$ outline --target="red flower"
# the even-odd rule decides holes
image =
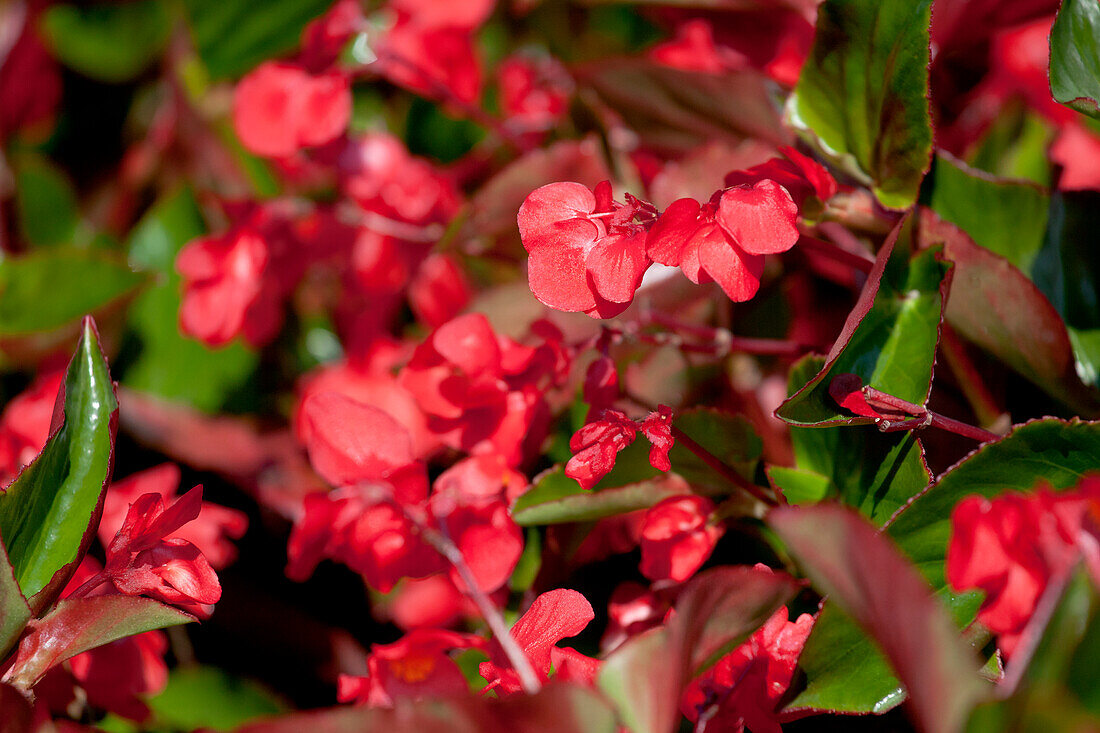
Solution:
[[[525,476],[511,467],[507,463],[499,454],[490,453],[470,457],[459,461],[439,475],[434,484],[434,495],[451,495],[457,503],[481,504],[502,498],[509,502],[514,501],[529,486]]]
[[[56,403],[64,376],[64,369],[40,374],[28,388],[9,402],[0,416],[0,487],[14,478],[24,466],[29,465],[41,451],[48,440]]]
[[[661,624],[670,610],[670,604],[660,598],[647,587],[632,581],[625,581],[617,586],[608,603],[608,612],[609,622],[601,641],[601,648],[606,652],[611,652],[629,638],[635,635]]]
[[[725,178],[725,186],[739,186],[752,185],[765,180],[774,181],[786,189],[800,210],[808,197],[815,196],[822,202],[826,201],[836,194],[838,187],[837,182],[825,167],[791,147],[783,146],[778,148],[785,158],[773,158],[749,169],[728,173]]]
[[[372,646],[367,662],[369,674],[363,677],[341,675],[339,679],[338,698],[341,702],[355,702],[375,707],[392,707],[396,700],[453,695],[468,693],[469,685],[457,663],[446,653],[452,649],[484,648],[484,641],[477,636],[439,629],[415,629],[393,644]]]
[[[742,53],[725,46],[718,46],[715,42],[713,29],[710,22],[701,18],[694,18],[677,25],[674,39],[658,44],[649,53],[650,58],[664,65],[689,71],[713,73],[722,73],[731,70],[745,69],[748,65],[748,59]]]
[[[466,314],[453,319],[437,329],[419,346],[399,377],[401,384],[415,396],[420,406],[430,417],[429,426],[448,446],[478,454],[497,453],[510,465],[517,465],[522,460],[525,446],[537,445],[546,433],[547,411],[542,395],[545,385],[556,378],[556,352],[550,344],[532,348],[496,335],[487,319],[482,314]]]
[[[589,406],[589,414],[596,414],[605,409],[609,408],[618,399],[620,392],[619,378],[616,365],[613,359],[605,355],[598,358],[589,365],[586,371],[582,395],[584,400]]]
[[[417,579],[409,578],[402,581],[393,591],[381,609],[394,624],[405,630],[420,628],[441,628],[450,626],[466,613],[470,603],[446,573],[438,573]],[[477,614],[476,607],[471,612]]]
[[[536,673],[544,679],[548,678],[555,654],[562,660],[562,652],[577,654],[573,649],[561,650],[555,646],[560,640],[580,633],[594,617],[594,613],[588,601],[578,591],[559,589],[540,594],[527,611],[513,626],[510,633],[525,653]],[[498,694],[514,693],[521,689],[519,677],[498,643],[494,641],[490,647],[490,661],[480,663],[480,673],[489,683],[489,688],[496,690]],[[573,665],[580,665],[580,660],[574,658],[569,662]]]
[[[666,406],[660,406],[659,410],[650,414],[642,421],[640,426],[620,411],[612,409],[603,410],[595,420],[585,425],[573,435],[570,441],[570,449],[575,453],[565,466],[565,475],[575,479],[585,490],[590,490],[613,469],[618,453],[635,441],[639,427],[653,445],[649,457],[651,465],[661,471],[667,471],[672,468],[667,455],[673,444],[671,432],[671,410]]]
[[[532,55],[516,53],[503,60],[498,69],[500,84],[502,110],[512,124],[522,131],[538,131],[551,129],[567,111],[572,84],[567,72],[556,60],[548,56],[537,57]]]
[[[380,40],[376,49],[378,69],[388,80],[409,90],[446,103],[450,96],[466,105],[476,104],[481,94],[481,69],[470,29],[451,26],[435,26],[424,24],[419,15],[399,12],[396,23]]]
[[[166,508],[162,497],[154,493],[141,495],[130,507],[121,527],[107,548],[104,575],[121,592],[130,595],[147,595],[167,603],[180,606],[197,615],[208,615],[201,607],[216,603],[222,594],[216,574],[198,548],[183,539],[167,539],[181,527],[198,516],[201,507],[202,489],[197,485]]]
[[[14,23],[20,23],[21,12],[13,11],[5,15],[6,32],[5,45],[6,53],[0,64],[0,98],[5,101],[0,107],[0,143],[13,134],[51,121],[62,94],[61,75],[56,62],[42,42],[38,31],[40,18],[37,12],[28,11],[26,19],[21,22],[22,30]]]
[[[502,501],[485,504],[455,504],[453,495],[437,494],[432,497],[431,505],[433,520],[442,527],[458,549],[482,592],[491,593],[502,587],[511,575],[523,551],[523,534],[510,516],[506,504]],[[451,579],[459,589],[467,588],[457,571],[452,568]]]
[[[948,581],[955,590],[982,589],[986,595],[977,617],[984,625],[999,636],[997,643],[1006,657],[1011,656],[1051,576],[1065,571],[1079,552],[1079,537],[1089,504],[1100,494],[1100,480],[1084,479],[1078,491],[1055,494],[1042,487],[1033,495],[1006,493],[992,500],[973,495],[964,499],[952,511],[952,534],[947,549],[945,574]]]
[[[418,528],[398,503],[379,497],[372,487],[348,487],[305,497],[302,515],[295,524],[289,540],[287,576],[295,580],[307,579],[320,559],[328,558],[341,562],[360,574],[368,585],[384,593],[389,592],[400,578],[428,576],[445,569],[443,558],[420,538]]]
[[[236,558],[237,550],[230,540],[242,537],[248,526],[247,516],[240,512],[203,500],[198,517],[184,525],[166,537],[187,540],[198,548],[214,568],[224,568]],[[98,535],[105,547],[122,526],[130,505],[144,494],[156,494],[165,502],[175,499],[180,480],[180,470],[175,464],[167,463],[132,475],[123,480],[112,483],[105,497]]]
[[[421,263],[409,287],[409,303],[418,320],[431,328],[439,327],[456,316],[466,308],[472,297],[472,290],[464,272],[454,258],[445,254],[431,254]]]
[[[664,405],[659,405],[658,410],[651,413],[642,421],[639,427],[651,444],[649,459],[651,465],[661,471],[667,471],[671,469],[669,453],[674,443],[674,439],[672,435],[672,409]]]
[[[149,631],[112,642],[72,657],[68,663],[74,679],[84,691],[90,704],[136,721],[143,721],[149,716],[149,709],[140,698],[161,692],[167,686],[168,672],[164,657],[168,649],[167,639],[162,631]]]
[[[302,405],[302,434],[314,469],[333,486],[356,486],[361,484],[382,483],[392,487],[394,496],[403,502],[414,503],[423,499],[427,488],[423,465],[416,461],[410,434],[395,420],[382,410],[355,401],[334,391],[311,394]]]
[[[180,251],[176,261],[176,268],[183,278],[183,297],[179,317],[181,331],[213,346],[224,345],[242,332],[252,345],[260,345],[272,337],[282,321],[278,305],[265,285],[264,277],[269,261],[268,247],[264,239],[256,232],[248,228],[239,228],[224,235],[199,238],[191,242]]]
[[[642,528],[640,571],[650,580],[670,580],[682,582],[690,578],[709,556],[718,540],[724,532],[722,525],[710,523],[710,516],[715,507],[708,498],[697,496],[675,496],[664,500],[649,509]]]
[[[697,284],[715,280],[734,302],[750,300],[757,292],[764,263],[763,255],[784,252],[794,245],[799,236],[796,224],[799,210],[787,190],[774,181],[765,179],[750,187],[734,187],[717,194],[704,206],[691,199],[678,199],[667,208],[650,231],[646,246],[649,257],[663,264],[680,267],[688,278]]]
[[[604,410],[598,419],[585,425],[573,435],[570,441],[570,449],[575,453],[565,466],[565,475],[576,480],[584,490],[590,490],[613,469],[618,452],[630,445],[636,439],[637,425],[619,410]]]
[[[296,436],[304,444],[311,429],[303,406],[311,397],[326,392],[338,393],[355,402],[381,410],[398,422],[410,435],[414,457],[424,459],[440,447],[438,438],[428,430],[427,417],[417,404],[415,399],[392,374],[389,359],[371,355],[366,360],[346,361],[327,364],[306,376],[301,382],[299,403],[295,413],[294,426]],[[381,341],[376,341],[374,351],[379,354]]]
[[[644,226],[632,223],[637,213],[650,211],[650,206],[630,197],[627,206],[613,202],[610,184],[605,181],[592,190],[579,183],[562,182],[545,185],[529,194],[520,208],[517,219],[522,241],[529,254],[528,271],[529,284],[537,299],[550,307],[569,312],[584,312],[594,317],[607,318],[622,312],[631,301],[643,275],[651,263],[646,253],[646,239]]]
[[[352,36],[359,31],[365,22],[359,0],[337,0],[324,15],[310,22],[303,31],[301,39],[301,52],[298,59],[309,71],[320,72],[336,63]]]
[[[688,687],[680,704],[685,716],[694,723],[706,714],[708,728],[742,732],[747,728],[754,733],[782,733],[775,707],[790,685],[799,657],[814,623],[813,617],[804,613],[794,622],[788,622],[788,608],[782,607],[743,644],[721,659],[710,669]]]
[[[341,73],[327,72],[315,75],[294,64],[270,61],[262,64],[243,78],[236,88],[233,110],[234,126],[243,145],[254,153],[270,157],[286,157],[305,147],[322,145],[336,138],[345,130],[350,119],[352,101],[349,79]]]

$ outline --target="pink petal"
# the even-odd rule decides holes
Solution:
[[[720,200],[717,218],[720,225],[746,253],[761,255],[784,252],[792,248],[800,236],[796,227],[798,210],[789,192],[775,181],[765,179],[748,188],[731,188],[724,193]]]

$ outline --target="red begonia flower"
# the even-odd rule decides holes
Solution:
[[[160,631],[149,631],[112,642],[72,657],[67,663],[74,679],[84,691],[90,704],[129,719],[141,722],[149,716],[149,709],[141,698],[159,693],[167,686],[168,671],[164,656],[168,649],[167,637]]]
[[[247,516],[241,512],[203,500],[198,516],[165,537],[186,540],[197,547],[215,569],[225,568],[237,557],[237,547],[230,540],[242,537],[248,526]],[[167,463],[132,475],[123,480],[112,483],[105,497],[97,536],[106,547],[111,539],[122,526],[130,505],[144,494],[157,494],[165,503],[175,499],[180,480],[180,470],[175,464]]]
[[[643,575],[652,580],[670,580],[682,582],[690,578],[710,555],[715,545],[724,532],[723,525],[710,523],[710,516],[715,507],[709,499],[699,496],[676,496],[665,499],[649,509],[646,514],[640,541],[642,555],[640,569]]]
[[[304,436],[311,463],[316,471],[334,486],[354,486],[362,483],[389,482],[399,500],[415,503],[426,495],[426,481],[422,465],[416,461],[410,434],[387,413],[374,407],[360,403],[334,391],[311,394],[302,405],[302,420],[305,426]]]
[[[457,547],[482,592],[491,593],[502,587],[511,575],[523,551],[523,534],[510,516],[506,504],[500,500],[487,504],[456,504],[452,495],[434,494],[431,503],[433,518]],[[466,589],[465,584],[456,569],[451,568],[451,579],[459,589]]]
[[[220,583],[208,561],[194,545],[182,539],[167,539],[181,527],[198,516],[202,501],[202,486],[196,486],[167,507],[161,497],[154,493],[141,495],[130,507],[121,527],[107,547],[104,575],[121,592],[130,595],[147,595],[170,604],[181,606],[198,615],[206,615],[205,610],[197,607],[216,603],[221,595]]]
[[[56,370],[39,375],[27,389],[8,402],[0,416],[0,486],[5,485],[18,474],[22,467],[29,465],[44,447],[48,439],[65,370]]]
[[[443,558],[420,537],[418,527],[401,506],[387,499],[380,499],[371,487],[346,487],[335,491],[310,495],[305,498],[302,517],[296,522],[289,538],[287,576],[295,580],[306,580],[321,559],[328,558],[342,563],[362,575],[367,584],[383,593],[389,592],[400,579],[407,577],[423,577],[445,570]]]
[[[477,28],[491,15],[496,4],[496,0],[470,0],[460,3],[449,2],[448,0],[390,0],[389,7],[399,12],[403,12],[416,17],[417,22],[428,27],[452,27],[470,30]]]
[[[770,179],[764,179],[750,186],[737,186],[727,189],[720,197],[716,220],[721,227],[742,250],[750,254],[763,255],[785,252],[795,245],[799,237],[797,226],[798,209],[788,191],[781,185]]]
[[[719,203],[713,200],[701,206],[695,200],[686,198],[675,201],[666,208],[649,232],[646,246],[649,257],[662,264],[679,267],[692,282],[699,284],[716,281],[733,302],[743,302],[752,298],[758,290],[764,266],[764,257],[744,250],[719,224],[717,218]]]
[[[775,708],[791,684],[798,660],[814,622],[813,616],[803,614],[794,622],[788,621],[788,608],[782,607],[744,643],[722,658],[709,670],[690,684],[682,699],[681,708],[687,718],[694,723],[706,715],[708,726],[720,730],[739,731],[750,730],[754,733],[782,733]]]
[[[1006,657],[1011,656],[1051,576],[1065,571],[1078,552],[1078,537],[1094,486],[1091,482],[1084,492],[1064,492],[1056,495],[1043,488],[1033,495],[1006,493],[992,500],[973,495],[964,499],[952,511],[952,536],[947,548],[945,574],[952,587],[958,590],[981,589],[986,595],[978,614],[979,621],[999,636],[998,645]]]
[[[481,94],[482,71],[470,29],[461,27],[424,25],[417,14],[399,12],[396,22],[379,41],[375,50],[377,55],[376,68],[390,81],[411,91],[445,103],[453,96],[460,104],[475,105]]]
[[[243,145],[254,153],[270,157],[283,157],[291,155],[301,148],[321,145],[334,139],[345,130],[350,119],[352,102],[349,79],[342,73],[330,72],[313,75],[298,65],[270,61],[262,64],[243,78],[236,88],[233,110],[234,127]]]
[[[446,254],[431,254],[421,263],[409,286],[409,303],[418,320],[431,328],[439,327],[459,314],[469,303],[472,297],[472,289],[464,272],[454,258]]]
[[[588,601],[578,592],[566,589],[559,589],[540,594],[520,619],[512,627],[511,634],[527,656],[536,673],[544,679],[548,678],[553,662],[552,651],[562,639],[573,636],[583,631],[594,617],[594,613]],[[521,689],[519,677],[498,643],[494,641],[490,646],[490,661],[480,663],[479,672],[489,683],[489,687],[499,694],[513,693]]]
[[[725,176],[725,186],[739,186],[752,185],[765,180],[770,180],[781,185],[791,196],[797,207],[801,209],[809,196],[815,196],[823,202],[835,195],[839,187],[835,179],[826,168],[811,158],[800,153],[794,148],[784,146],[779,149],[785,158],[774,158],[746,170],[734,171]]]
[[[487,503],[502,498],[511,503],[528,487],[528,481],[524,475],[510,466],[499,453],[488,453],[467,458],[459,461],[439,475],[434,484],[434,495],[454,495],[458,503],[474,504]]]
[[[52,119],[62,94],[61,74],[57,63],[42,41],[38,29],[40,24],[38,14],[31,9],[22,24],[22,32],[16,27],[9,27],[8,33],[19,33],[17,38],[9,37],[5,39],[7,52],[0,64],[0,98],[5,101],[0,107],[0,143],[18,131],[25,133],[31,128],[36,128]],[[9,24],[12,19],[5,18]]]
[[[399,377],[402,385],[417,398],[419,404],[430,417],[429,426],[447,445],[476,454],[497,453],[511,466],[521,463],[526,448],[539,444],[548,427],[548,413],[542,391],[555,379],[556,358],[554,349],[547,344],[533,349],[496,335],[487,319],[482,314],[465,314],[441,326],[419,346]]]
[[[693,18],[677,25],[673,39],[660,43],[649,52],[649,57],[661,64],[682,70],[717,74],[732,70],[745,69],[748,65],[748,60],[745,55],[725,46],[718,46],[715,41],[713,28],[710,22],[701,18]]]
[[[343,191],[363,209],[397,221],[415,224],[447,223],[459,208],[459,194],[453,181],[439,171],[427,160],[412,156],[399,138],[385,133],[368,133],[349,142],[341,152],[337,161]]]
[[[537,57],[529,54],[516,53],[503,60],[498,67],[502,110],[511,124],[523,131],[550,130],[567,111],[572,84],[568,74],[559,62],[548,56]]]
[[[625,581],[617,586],[608,603],[608,612],[609,622],[601,641],[601,649],[605,652],[611,652],[629,638],[635,635],[661,624],[667,615],[671,607],[669,603],[659,597],[649,588],[633,581]]]
[[[458,664],[446,653],[452,650],[484,647],[484,641],[473,635],[438,629],[414,629],[395,643],[384,645],[374,644],[367,659],[369,675],[362,677],[340,675],[338,695],[339,702],[354,702],[374,707],[392,707],[397,699],[414,699],[462,694],[469,692],[469,686]]]
[[[652,447],[649,454],[649,460],[651,465],[661,471],[667,471],[671,469],[669,453],[674,443],[674,439],[672,435],[672,409],[664,405],[659,405],[658,410],[650,413],[640,424],[639,428],[650,442]]]
[[[848,373],[836,375],[830,382],[828,390],[830,397],[842,407],[860,416],[878,418],[884,417],[868,403],[862,391],[863,384],[861,379],[858,375]]]
[[[585,425],[573,435],[570,441],[570,448],[574,454],[565,467],[565,475],[576,480],[584,490],[590,490],[613,469],[618,452],[630,445],[636,439],[637,429],[636,423],[619,410],[604,410],[598,419]]]
[[[310,72],[319,73],[336,63],[349,41],[366,23],[359,0],[337,0],[325,14],[306,25],[301,37],[301,52],[298,59]]]
[[[212,346],[224,345],[242,332],[253,345],[264,343],[277,329],[281,320],[277,306],[265,291],[264,275],[269,261],[267,245],[258,233],[249,229],[238,229],[224,235],[199,238],[191,242],[180,251],[175,266],[183,279],[183,300],[180,307],[179,322],[182,331]]]
[[[466,613],[470,604],[468,600],[452,581],[449,574],[441,572],[421,578],[405,578],[392,592],[381,609],[392,622],[403,630],[411,630],[417,628],[443,628],[451,626]],[[471,613],[477,614],[476,607]]]
[[[297,439],[305,444],[311,430],[303,408],[306,401],[312,396],[327,392],[339,393],[353,401],[379,409],[397,421],[409,433],[414,456],[419,459],[426,458],[439,448],[439,440],[428,428],[428,419],[412,394],[401,385],[391,372],[391,363],[372,363],[373,356],[365,361],[344,361],[327,364],[310,373],[301,381],[299,390],[300,396],[294,419],[294,427]]]
[[[604,182],[594,191],[579,183],[561,182],[544,185],[529,194],[520,208],[517,219],[522,241],[529,254],[528,271],[529,284],[537,299],[550,307],[569,312],[584,312],[595,317],[610,317],[619,313],[630,303],[643,275],[651,263],[646,253],[645,227],[632,222],[641,202],[624,205],[612,202],[610,186]]]
[[[619,378],[616,365],[613,359],[605,355],[598,358],[588,366],[585,376],[582,395],[584,400],[589,405],[589,414],[596,414],[605,409],[609,408],[618,399],[620,392]]]

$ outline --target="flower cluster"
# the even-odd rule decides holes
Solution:
[[[610,183],[603,181],[593,190],[573,182],[547,184],[528,195],[518,213],[518,223],[523,244],[529,254],[528,273],[531,290],[542,303],[563,311],[580,311],[597,318],[609,318],[622,312],[630,303],[652,262],[679,268],[694,284],[717,282],[734,303],[750,300],[759,290],[765,255],[786,252],[796,244],[800,235],[797,226],[799,212],[810,196],[823,203],[837,192],[837,183],[823,166],[791,148],[782,149],[784,156],[726,176],[726,187],[718,191],[704,205],[689,197],[675,200],[661,213],[651,204],[626,193],[626,203],[614,202]]]

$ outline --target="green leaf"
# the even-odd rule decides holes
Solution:
[[[1057,192],[1052,196],[1049,220],[1043,247],[1032,268],[1031,277],[1064,319],[1074,351],[1078,375],[1087,385],[1096,386],[1100,383],[1100,305],[1096,297],[1100,289],[1100,262],[1094,252],[1095,233],[1100,224],[1100,193],[1093,191]]]
[[[0,260],[0,339],[52,331],[75,322],[87,313],[94,313],[115,305],[135,292],[147,279],[144,274],[134,272],[125,264],[106,254],[90,251],[50,250]]]
[[[869,276],[863,292],[819,373],[800,390],[782,404],[775,414],[793,425],[818,426],[870,423],[870,418],[856,418],[839,406],[827,393],[831,379],[838,374],[855,373],[868,385],[912,403],[924,404],[929,394],[939,335],[939,327],[951,266],[935,249],[917,253],[905,268],[905,252],[891,252],[901,228],[896,228],[880,252],[875,268]]]
[[[524,592],[531,588],[537,577],[542,565],[542,537],[537,528],[531,527],[526,530],[524,549],[509,580],[509,589],[514,592]]]
[[[663,478],[658,478],[637,483],[585,491],[574,479],[565,476],[563,468],[559,466],[536,478],[533,486],[517,500],[512,513],[513,520],[521,526],[526,526],[572,522],[591,521],[650,507],[667,497],[683,493],[682,484],[678,485]]]
[[[1019,425],[1002,440],[983,445],[950,470],[899,514],[885,531],[927,580],[951,614],[957,626],[962,627],[973,621],[980,603],[980,592],[956,593],[946,585],[944,565],[951,528],[950,518],[955,505],[964,497],[975,494],[992,498],[1006,491],[1030,491],[1042,480],[1055,489],[1073,488],[1083,475],[1100,469],[1100,423],[1046,419]],[[871,641],[862,634],[851,620],[831,604],[827,604],[821,613],[799,661],[807,676],[807,687],[788,706],[788,710],[814,709],[853,712],[884,712],[901,702],[904,696],[887,662]]]
[[[818,9],[815,41],[796,87],[787,104],[787,119],[834,163],[871,188],[881,203],[890,208],[905,209],[915,201],[923,174],[928,169],[932,148],[932,132],[928,101],[929,32],[931,0],[827,0]]]
[[[20,155],[15,162],[15,188],[18,219],[23,236],[33,246],[49,246],[73,243],[79,219],[79,214],[76,194],[71,183],[61,170],[44,157],[33,155]]]
[[[176,668],[169,676],[167,687],[159,694],[146,701],[153,713],[156,723],[177,730],[194,730],[199,728],[217,731],[228,731],[262,716],[273,715],[286,711],[286,706],[268,690],[259,684],[230,674],[220,669],[206,666]]]
[[[95,534],[102,506],[102,498],[111,477],[118,405],[106,360],[101,352],[94,324],[88,317],[64,382],[64,419],[50,437],[39,456],[11,483],[0,497],[0,530],[17,580],[33,611],[39,613],[50,606],[74,572]]]
[[[873,525],[851,510],[836,505],[824,504],[819,506],[774,509],[767,520],[830,603],[838,605],[876,641],[910,694],[918,728],[933,733],[951,733],[959,729],[974,705],[988,692],[976,673],[981,665],[961,637],[950,616],[933,596],[931,589],[912,564]]]
[[[836,496],[844,503],[857,509],[880,527],[912,498],[928,485],[932,477],[925,461],[922,443],[912,432],[883,433],[874,427],[825,427],[805,428],[792,426],[790,432],[798,472],[774,466],[768,469],[769,476],[792,504],[819,501],[827,496]],[[791,393],[822,369],[824,362],[820,357],[807,356],[793,366],[788,377],[788,388]],[[802,501],[792,501],[789,492],[791,488]],[[806,496],[805,489],[816,492]]]
[[[122,383],[131,388],[190,405],[208,412],[217,411],[246,381],[258,363],[258,355],[239,342],[214,350],[195,340],[184,337],[178,327],[181,279],[174,271],[175,256],[186,243],[204,233],[203,219],[190,190],[182,189],[157,203],[134,228],[129,244],[130,262],[162,275],[158,283],[141,294],[129,309],[129,325],[140,341],[140,352],[122,374]]]
[[[1049,196],[1035,185],[998,179],[971,168],[943,151],[937,153],[933,171],[933,183],[929,205],[940,217],[960,227],[979,245],[1003,257],[1023,272],[1030,272],[1041,245],[1046,227]]]
[[[185,623],[195,620],[193,616],[149,598],[120,595],[104,595],[95,597],[61,600],[50,613],[33,623],[31,632],[23,638],[8,678],[12,684],[23,689],[31,689],[49,669],[80,653],[117,640],[152,630]]]
[[[830,496],[836,495],[830,478],[811,470],[778,466],[769,466],[766,470],[771,484],[783,497],[786,502],[793,505],[810,504],[819,502]]]
[[[664,733],[674,729],[680,717],[678,706],[683,689],[687,683],[745,640],[798,591],[798,584],[786,575],[745,567],[725,566],[704,571],[689,582],[677,600],[675,613],[667,624],[631,638],[614,651],[605,661],[598,676],[599,687],[615,704],[622,720],[633,733]]]
[[[1090,0],[1063,0],[1050,33],[1050,54],[1049,73],[1051,90],[1056,100],[1092,117],[1100,117],[1100,5]]]
[[[55,5],[46,10],[41,21],[41,28],[49,44],[59,59],[69,67],[91,78],[111,83],[128,81],[142,72],[163,50],[172,29],[172,17],[161,0],[136,0],[131,2],[75,6],[71,5]]]
[[[19,637],[32,615],[31,610],[25,597],[21,591],[2,541],[0,541],[0,659],[6,658],[8,652]]]
[[[262,12],[257,12],[255,4],[249,0],[183,0],[193,39],[211,77],[218,79],[239,76],[266,60],[288,54],[298,46],[301,33],[307,23],[324,13],[331,5],[330,0],[271,0],[265,3]]]
[[[1037,285],[1005,259],[973,242],[965,233],[950,223],[939,221],[934,212],[921,209],[919,239],[926,245],[943,245],[945,257],[954,264],[952,292],[946,307],[945,318],[956,331],[1080,414],[1100,414],[1100,397],[1080,379],[1071,336],[1057,311]]]

